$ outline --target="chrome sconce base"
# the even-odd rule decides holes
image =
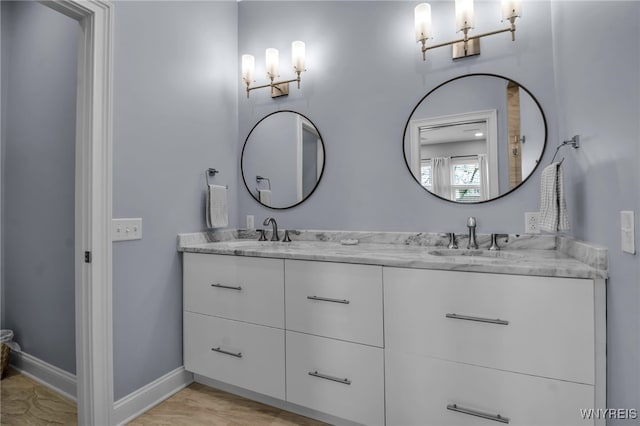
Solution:
[[[283,96],[288,96],[289,92],[289,83],[281,83],[279,84],[275,84],[271,86],[271,98],[275,98]]]
[[[246,83],[246,90],[247,98],[251,97],[250,96],[250,91],[252,90],[269,87],[271,92],[271,97],[276,98],[284,96],[288,96],[289,92],[289,83],[296,82],[297,84],[297,88],[300,89],[301,78],[300,75],[302,71],[296,73],[298,74],[297,78],[289,80],[283,81],[272,81],[271,83],[258,86],[250,87],[250,85]]]
[[[455,60],[472,56],[480,55],[480,39],[479,38],[475,39],[471,39],[467,41],[463,41],[452,44],[452,59]]]

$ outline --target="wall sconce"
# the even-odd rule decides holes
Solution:
[[[416,41],[421,43],[421,48],[423,60],[426,60],[426,54],[427,50],[449,45],[452,45],[452,58],[457,59],[480,54],[480,38],[487,36],[509,31],[512,35],[512,40],[515,41],[515,22],[517,18],[522,16],[521,11],[522,7],[521,0],[502,0],[502,21],[509,21],[510,27],[474,36],[469,37],[469,30],[474,29],[474,13],[473,0],[455,0],[455,10],[456,32],[463,32],[463,38],[431,46],[427,46],[426,41],[431,38],[431,6],[427,3],[422,3],[416,6],[414,14]]]
[[[279,76],[279,53],[277,49],[271,48],[266,49],[265,53],[267,77],[271,83],[251,87],[255,69],[255,58],[251,55],[242,55],[242,79],[246,86],[247,99],[251,90],[268,87],[271,87],[271,94],[272,98],[289,95],[289,83],[296,82],[299,90],[300,86],[301,78],[301,73],[305,71],[305,63],[306,55],[304,42],[295,40],[292,44],[292,61],[293,69],[298,78],[282,81],[275,81]]]

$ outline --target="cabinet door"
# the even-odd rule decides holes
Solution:
[[[383,350],[379,348],[287,331],[286,335],[287,371],[287,401],[352,421],[371,426],[384,424],[384,367]]]
[[[549,426],[594,425],[594,420],[583,420],[580,409],[594,408],[594,386],[543,378],[434,359],[423,356],[403,354],[393,351],[386,351],[386,394],[388,426],[415,425],[461,426],[470,425],[499,425],[508,419],[509,426]]]
[[[284,269],[283,260],[275,259],[191,253],[184,253],[184,310],[280,328],[284,328]]]
[[[213,317],[189,312],[184,312],[184,364],[186,370],[214,379],[266,395],[281,399],[285,399],[285,367],[284,334],[283,330]]]
[[[592,280],[553,278],[460,272],[384,268],[385,310],[385,339],[387,348],[397,351],[427,355],[437,358],[583,383],[594,384],[595,359],[594,326],[594,297]]]
[[[286,310],[286,329],[382,347],[383,345],[382,268],[378,266],[290,260],[285,260]]]

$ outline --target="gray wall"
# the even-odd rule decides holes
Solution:
[[[182,279],[181,258],[176,251],[177,233],[203,230],[205,226],[204,208],[205,170],[212,166],[221,171],[213,181],[229,185],[229,227],[237,227],[236,195],[240,186],[237,125],[238,80],[237,55],[237,6],[235,1],[213,2],[115,2],[114,87],[114,217],[143,217],[143,240],[113,243],[114,394],[117,400],[182,365]]]
[[[640,263],[639,256],[622,253],[620,247],[620,210],[633,210],[640,215],[640,173],[638,169],[640,158],[640,61],[640,2],[581,2],[554,2],[553,19],[555,58],[561,137],[567,139],[576,134],[581,134],[581,149],[563,148],[564,163],[571,173],[564,178],[570,183],[567,202],[572,215],[574,233],[578,238],[602,244],[609,248],[610,276],[607,285],[607,316],[608,406],[614,408],[639,408],[640,396]],[[589,38],[592,44],[588,50],[576,50],[574,46]],[[633,421],[611,421],[607,424],[640,424],[640,419]],[[639,224],[636,216],[636,239]]]
[[[76,84],[78,23],[36,2],[6,2],[2,1],[2,40],[3,74],[2,79],[3,169],[3,253],[4,315],[2,327],[14,330],[15,338],[25,352],[71,373],[75,373],[74,203]]]
[[[539,210],[539,170],[517,191],[501,199],[482,205],[455,205],[428,195],[414,182],[402,159],[402,130],[413,107],[424,94],[451,77],[474,72],[489,72],[513,78],[533,93],[547,117],[549,131],[548,148],[542,160],[548,164],[558,143],[576,133],[583,135],[583,146],[579,151],[563,150],[572,234],[576,237],[605,245],[610,249],[611,277],[608,283],[608,392],[610,408],[636,408],[640,397],[639,289],[640,266],[638,257],[620,253],[619,211],[625,209],[639,211],[638,149],[640,113],[638,90],[640,2],[525,2],[523,19],[518,22],[515,44],[505,35],[483,39],[481,56],[452,63],[448,47],[428,52],[427,62],[421,60],[413,35],[413,2],[274,2],[242,1],[239,5],[239,54],[254,53],[260,77],[264,47],[276,47],[287,53],[290,40],[301,39],[307,43],[308,72],[302,76],[302,91],[293,90],[287,99],[270,100],[267,93],[254,93],[248,101],[239,89],[239,131],[241,140],[259,118],[277,109],[293,109],[310,117],[323,135],[326,149],[326,167],[324,176],[316,191],[305,203],[293,209],[274,213],[281,227],[328,229],[447,232],[464,230],[465,217],[473,215],[478,219],[479,232],[523,232],[523,212]],[[435,42],[454,39],[452,2],[433,2]],[[476,2],[478,33],[499,27],[499,4]],[[242,190],[239,194],[239,215],[253,214],[259,220],[275,212],[261,207]],[[276,27],[270,24],[284,14],[289,18]]]
[[[322,1],[286,2],[241,1],[239,5],[239,55],[247,53],[256,55],[256,74],[258,82],[264,82],[264,49],[271,46],[281,49],[281,77],[288,78],[290,42],[299,39],[306,42],[308,72],[303,74],[301,91],[293,87],[288,97],[272,100],[267,90],[255,91],[247,100],[238,78],[239,116],[239,136],[242,141],[256,122],[273,110],[290,109],[306,115],[315,123],[325,142],[326,166],[322,181],[309,199],[294,209],[275,212],[261,206],[243,190],[238,193],[240,219],[249,214],[255,215],[258,223],[269,215],[275,214],[282,228],[300,228],[399,231],[464,231],[467,216],[477,216],[480,232],[523,232],[523,212],[537,210],[539,187],[535,179],[526,182],[520,190],[502,199],[483,205],[460,206],[429,195],[415,181],[405,165],[402,146],[404,126],[413,108],[426,93],[450,78],[473,72],[495,73],[514,78],[536,96],[548,118],[552,145],[557,143],[555,90],[553,84],[553,61],[551,13],[549,2],[526,2],[526,19],[518,23],[517,41],[513,43],[507,33],[482,40],[482,55],[457,62],[451,60],[449,48],[442,48],[428,52],[428,60],[423,62],[413,32],[413,10],[416,2],[364,1]],[[432,8],[437,41],[452,40],[456,35],[453,28],[453,2],[434,2]],[[488,31],[500,26],[500,2],[477,2],[477,31]]]

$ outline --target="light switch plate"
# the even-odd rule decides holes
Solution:
[[[635,254],[635,238],[634,211],[620,211],[621,223],[621,247],[622,251],[631,254]]]
[[[112,221],[112,241],[116,241],[137,240],[142,239],[142,218],[114,218]]]

